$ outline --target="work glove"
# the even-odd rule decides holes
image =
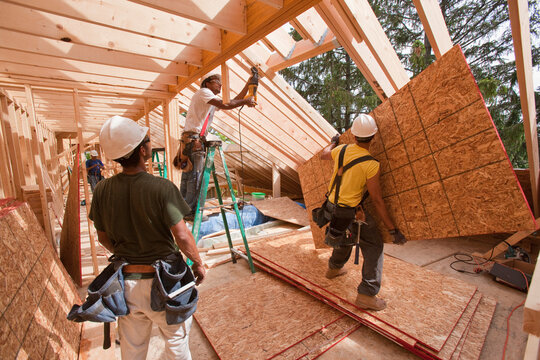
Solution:
[[[391,230],[389,231],[390,235],[392,235],[394,239],[393,238],[393,243],[395,244],[402,245],[406,243],[407,241],[407,240],[404,235],[400,232],[400,230],[396,228],[396,229]]]
[[[340,134],[338,134],[334,135],[331,139],[331,143],[334,144],[335,144],[335,146],[339,145],[339,140]]]

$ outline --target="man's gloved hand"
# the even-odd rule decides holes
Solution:
[[[390,235],[392,235],[394,239],[393,242],[395,244],[402,245],[406,243],[407,241],[407,240],[404,235],[400,232],[400,230],[396,228],[396,229],[391,230],[389,231]]]
[[[335,146],[339,145],[339,140],[340,134],[338,134],[334,135],[331,139],[331,143],[335,145]]]

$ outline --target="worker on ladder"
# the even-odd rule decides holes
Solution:
[[[356,305],[362,308],[376,310],[383,310],[386,306],[386,302],[377,296],[381,286],[383,259],[383,241],[376,223],[369,213],[362,208],[362,201],[365,197],[366,189],[377,212],[397,244],[404,244],[406,240],[405,236],[399,231],[390,217],[382,198],[380,183],[380,163],[370,155],[369,148],[372,140],[378,129],[374,119],[366,114],[361,114],[354,120],[351,131],[356,140],[355,144],[338,146],[339,140],[339,135],[335,136],[332,141],[321,153],[321,159],[328,160],[334,160],[334,170],[328,193],[328,198],[320,209],[318,217],[314,211],[314,219],[321,227],[330,222],[325,237],[325,243],[334,248],[329,261],[326,277],[332,279],[347,272],[344,267],[351,255],[354,244],[361,249],[363,257],[362,280],[357,289]]]
[[[173,162],[175,167],[182,170],[180,192],[192,210],[191,217],[196,210],[201,179],[205,162],[205,137],[210,127],[213,120],[213,116],[216,109],[231,109],[246,105],[253,108],[256,104],[254,97],[250,96],[246,97],[252,77],[249,79],[244,87],[237,96],[228,103],[224,103],[218,95],[221,91],[221,76],[216,73],[205,78],[201,83],[201,87],[193,96],[187,113],[185,126],[181,138],[179,148]]]

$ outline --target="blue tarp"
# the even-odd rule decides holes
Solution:
[[[273,219],[264,215],[252,205],[245,205],[241,211],[240,209],[240,215],[245,229],[253,226],[262,224]],[[204,236],[213,233],[223,230],[224,228],[223,220],[221,214],[214,214],[207,220],[201,223],[199,234],[199,239]],[[238,229],[239,227],[235,212],[225,212],[229,229]]]

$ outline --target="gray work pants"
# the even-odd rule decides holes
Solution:
[[[193,165],[193,170],[188,172],[182,172],[180,190],[181,194],[194,213],[195,212],[198,200],[201,182],[203,171],[204,173],[205,157],[205,151],[198,151],[190,154],[189,157]]]
[[[365,212],[367,224],[361,225],[360,240],[360,248],[363,256],[362,273],[362,280],[357,289],[359,293],[372,296],[376,295],[379,291],[381,286],[383,263],[383,241],[381,235],[374,219],[366,210]],[[329,260],[329,268],[334,269],[342,268],[349,259],[351,255],[354,246],[343,246],[338,248],[334,248],[333,252]],[[353,238],[356,239],[356,234],[357,228],[356,224],[352,223],[348,225],[353,234]]]

